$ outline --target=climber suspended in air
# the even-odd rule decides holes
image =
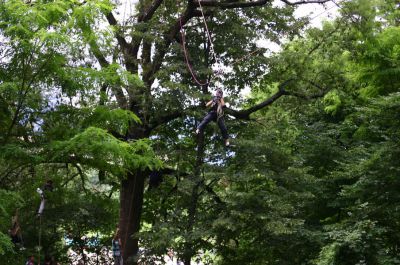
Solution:
[[[46,199],[45,196],[45,192],[48,191],[52,192],[53,190],[53,182],[52,180],[48,180],[43,186],[42,188],[37,188],[36,192],[37,191],[40,195],[41,199],[41,201],[37,214],[39,216],[41,216],[44,210],[45,206]]]
[[[214,97],[208,103],[207,101],[206,107],[211,107],[210,111],[208,113],[203,119],[201,123],[197,126],[196,133],[198,134],[202,132],[207,124],[212,121],[218,122],[217,123],[220,129],[224,140],[225,146],[229,146],[229,138],[227,128],[226,128],[223,116],[224,115],[223,108],[225,107],[225,103],[223,97],[223,92],[221,89],[217,89]]]
[[[207,103],[206,106],[211,108],[208,114],[204,117],[202,121],[199,125],[196,130],[196,135],[203,131],[205,126],[211,121],[216,121],[221,131],[225,144],[225,146],[229,146],[229,138],[227,130],[224,122],[223,113],[223,108],[225,104],[223,97],[223,93],[221,89],[217,89],[215,95],[212,100]],[[186,64],[193,79],[199,86],[208,86],[210,83],[210,79],[206,82],[202,82],[196,77],[195,72],[192,67],[189,61],[188,50],[187,52],[186,46],[185,35],[183,26],[182,17],[180,19],[180,28],[183,52]],[[215,52],[213,43],[204,15],[203,9],[200,2],[198,2],[202,16],[205,28],[210,46],[209,45],[211,56],[217,64],[221,64]],[[222,73],[221,69],[214,71],[215,75],[218,75]]]

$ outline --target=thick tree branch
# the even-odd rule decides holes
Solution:
[[[105,104],[105,96],[107,91],[108,85],[104,83],[103,83],[100,89],[100,96],[99,105],[104,106]]]
[[[264,108],[272,104],[282,96],[292,96],[304,99],[313,99],[322,97],[330,90],[323,87],[310,80],[306,80],[309,84],[319,89],[318,93],[310,95],[305,95],[300,93],[287,91],[285,88],[291,83],[297,79],[292,78],[285,81],[278,86],[278,91],[270,97],[262,102],[246,109],[240,110],[236,110],[229,108],[225,108],[224,111],[225,113],[234,117],[238,119],[249,120],[251,114]],[[157,127],[161,125],[169,122],[180,117],[187,115],[200,107],[201,106],[193,106],[184,110],[178,110],[162,114],[152,121],[148,127],[148,131],[150,132]]]
[[[271,97],[260,103],[247,109],[241,110],[239,111],[228,108],[225,109],[225,113],[226,113],[239,119],[249,119],[251,114],[263,108],[272,104],[273,103],[282,96],[284,95],[288,95],[288,93],[285,89],[286,86],[293,81],[295,80],[293,79],[289,79],[279,85],[279,90],[273,95]]]
[[[195,1],[194,4],[196,7],[200,6],[199,3],[200,2],[201,6],[210,7],[218,7],[221,9],[225,9],[242,8],[260,6],[264,5],[272,0],[247,1],[227,2],[221,2],[213,0],[200,0],[202,1]]]
[[[109,66],[109,62],[107,61],[105,57],[100,50],[99,46],[97,44],[94,40],[87,40],[91,51],[98,61],[99,63],[102,68],[105,68]]]
[[[206,17],[208,17],[214,14],[214,12],[210,10],[204,11],[203,13],[199,10],[195,9],[197,10],[193,10],[193,17],[202,17],[204,15]]]
[[[168,31],[164,33],[163,38],[164,41],[156,46],[156,53],[154,57],[151,69],[143,79],[149,80],[150,84],[154,82],[155,78],[154,74],[160,69],[165,55],[167,52],[170,45],[174,40],[176,36],[180,30],[181,26],[185,25],[193,16],[193,6],[189,4],[187,8],[177,20],[169,29]]]
[[[150,20],[163,1],[164,0],[154,0],[151,4],[149,8],[148,8],[140,14],[137,20],[138,23],[146,22]],[[143,36],[133,37],[131,48],[130,51],[130,56],[136,58],[137,58],[137,54],[140,48],[141,43],[143,39]],[[143,34],[147,31],[146,27],[139,31]]]
[[[107,61],[105,57],[102,53],[97,43],[93,40],[88,40],[88,43],[91,51],[98,61],[100,65],[102,68],[106,68],[109,66],[109,62]],[[121,88],[111,85],[110,86],[117,100],[118,104],[122,109],[126,109],[128,104],[127,105],[127,100]]]
[[[136,61],[138,49],[135,49],[134,45],[131,45],[133,44],[127,42],[125,38],[121,35],[121,33],[118,28],[119,26],[117,21],[111,11],[105,15],[110,25],[116,27],[115,34],[115,36],[119,45],[121,48],[124,57],[125,65],[128,71],[132,73],[136,72],[138,68],[137,63],[137,59]]]
[[[259,110],[269,105],[270,105],[282,96],[288,94],[284,88],[294,79],[289,79],[281,84],[279,87],[279,91],[272,96],[266,100],[254,106],[244,110],[234,110],[229,108],[225,108],[224,112],[239,119],[249,119],[250,114]],[[155,119],[152,122],[149,126],[148,130],[151,131],[160,125],[165,124],[173,120],[184,116],[200,107],[201,106],[193,106],[183,110],[176,110],[172,112],[164,113],[160,115]]]
[[[280,0],[283,2],[287,4],[288,5],[293,5],[291,6],[295,5],[310,4],[322,4],[330,1],[332,0],[305,0],[301,1],[291,2],[287,0]]]
[[[247,8],[250,7],[262,6],[268,3],[273,1],[269,0],[247,1],[221,2],[213,0],[202,0],[200,1],[195,1],[194,4],[197,7],[201,5],[201,6],[210,7],[217,7],[221,9]],[[283,2],[289,5],[296,5],[307,4],[316,3],[320,4],[325,3],[332,0],[305,0],[293,2],[291,2],[287,0],[280,0]]]
[[[170,43],[172,42],[176,35],[179,31],[180,27],[180,23],[186,24],[188,20],[192,17],[196,17],[203,16],[199,10],[195,10],[193,6],[189,3],[188,9],[184,12],[182,16],[181,15],[182,20],[178,20],[164,35],[165,44],[156,48],[163,48],[156,58],[155,62],[149,72],[144,74],[145,78],[149,79],[153,74],[161,66],[160,62],[160,58],[162,60]],[[143,22],[150,20],[163,1],[164,0],[154,0],[148,9],[141,14],[138,18],[138,23]],[[140,37],[133,40],[133,44],[131,48],[132,56],[133,54],[137,55],[138,50],[139,52],[140,45],[143,39]],[[204,12],[204,16],[209,16],[213,13],[209,11]],[[151,82],[155,79],[147,81]],[[144,28],[143,34],[146,30]],[[189,13],[191,13],[189,18]]]
[[[163,1],[164,0],[154,0],[151,4],[149,8],[145,12],[140,15],[139,16],[137,21],[140,22],[142,22],[147,21],[151,19],[153,15],[156,11]]]
[[[145,40],[143,41],[142,52],[142,63],[143,75],[147,77],[148,76],[149,76],[148,72],[151,71],[151,49],[152,45],[151,43]],[[146,79],[142,80],[150,87],[148,83],[150,81]]]
[[[279,90],[279,91],[266,100],[258,104],[247,109],[241,110],[239,111],[228,108],[225,109],[224,112],[238,119],[246,119],[246,120],[250,119],[250,114],[259,110],[269,105],[270,105],[282,96],[286,94],[287,93],[283,90]]]
[[[129,45],[123,36],[118,31],[115,31],[115,36],[118,42],[122,49],[128,49]],[[109,12],[106,16],[107,20],[111,26],[118,27],[118,23],[113,14],[111,13],[113,12]]]

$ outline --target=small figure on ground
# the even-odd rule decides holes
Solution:
[[[166,259],[164,259],[166,263],[164,264],[169,265],[176,265],[177,263],[177,262],[174,258],[175,254],[172,248],[168,248],[170,249],[167,249],[167,257],[164,258]]]
[[[9,234],[11,238],[11,239],[15,246],[20,245],[20,249],[22,250],[24,249],[23,246],[22,235],[20,226],[19,221],[19,211],[18,208],[15,212],[14,216],[12,216],[11,221],[12,223],[10,231],[9,229]]]
[[[229,146],[229,138],[226,126],[224,120],[223,115],[224,115],[223,111],[223,107],[225,107],[225,103],[223,97],[223,93],[221,89],[217,89],[214,97],[208,103],[207,101],[206,107],[211,107],[210,111],[208,113],[203,119],[201,123],[197,126],[196,133],[198,134],[203,131],[205,127],[209,122],[213,121],[217,122],[218,125],[221,131],[225,144],[225,146]]]
[[[26,265],[35,265],[35,262],[33,254],[32,256],[30,256],[25,264]]]
[[[123,265],[122,253],[121,249],[122,245],[120,237],[120,232],[118,227],[117,229],[112,240],[112,248],[114,260],[114,264],[117,265]]]

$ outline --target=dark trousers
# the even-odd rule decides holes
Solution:
[[[123,260],[121,255],[115,255],[113,256],[114,258],[114,264],[117,265],[123,265]]]
[[[224,140],[229,138],[226,126],[225,125],[223,117],[220,117],[217,121],[217,112],[213,111],[212,111],[207,114],[197,128],[197,130],[198,128],[201,132],[209,122],[213,121],[217,122],[218,125],[221,131]]]

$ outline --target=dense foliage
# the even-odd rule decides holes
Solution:
[[[123,230],[124,243],[137,238],[140,248],[135,258],[146,264],[164,260],[168,251],[187,264],[196,260],[208,264],[339,264],[400,264],[399,246],[400,238],[400,159],[400,5],[394,0],[354,0],[337,3],[339,12],[336,20],[324,22],[320,28],[305,28],[309,18],[294,18],[294,5],[277,6],[271,3],[261,7],[237,9],[204,6],[216,53],[227,68],[216,81],[223,86],[232,109],[248,109],[278,94],[280,99],[245,116],[225,116],[233,145],[226,149],[215,125],[210,123],[203,135],[195,135],[194,130],[203,114],[203,104],[214,87],[197,87],[186,67],[178,38],[169,46],[164,43],[170,26],[182,12],[184,4],[166,0],[148,21],[137,14],[152,7],[153,1],[142,1],[130,7],[139,13],[124,14],[119,26],[108,15],[118,4],[106,1],[29,1],[7,0],[0,3],[0,253],[2,264],[22,264],[30,254],[43,261],[45,257],[54,257],[63,264],[70,264],[72,251],[87,265],[93,252],[92,264],[108,264],[111,235],[118,223],[139,219],[140,228]],[[194,14],[185,26],[188,50],[198,78],[206,79],[211,73],[212,62],[202,20]],[[18,209],[23,242],[14,246],[8,234],[12,217]],[[41,200],[36,190],[49,180],[53,180],[54,190],[46,193],[46,207],[42,218],[36,215]],[[254,51],[260,37],[278,43],[281,50],[273,52],[261,49],[242,60],[243,56]],[[140,39],[141,58],[130,58],[124,46],[123,37],[134,42]],[[148,185],[148,175],[156,171],[162,175],[162,183],[156,187]],[[135,186],[144,175],[143,195],[135,193]],[[238,93],[246,87],[252,88],[248,96]],[[228,5],[236,1],[220,1]],[[134,23],[138,15],[141,23]]]

